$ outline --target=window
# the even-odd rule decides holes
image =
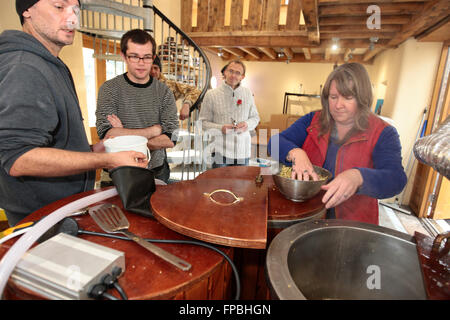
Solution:
[[[88,118],[89,127],[95,127],[96,117],[95,118],[96,102],[96,83],[95,78],[96,80],[95,69],[95,60],[93,56],[94,50],[87,48],[83,48],[83,57],[85,77],[86,89],[87,98]]]
[[[110,60],[106,60],[106,80],[109,80],[117,76],[118,75],[125,73],[125,63],[122,61]]]
[[[95,56],[92,39],[87,36],[83,35],[83,56],[85,76],[88,114],[88,119],[89,127],[96,127],[96,118],[95,114],[98,89],[104,82],[126,72],[125,64],[121,59],[119,55],[114,55],[111,51],[111,59],[109,60],[100,59]],[[116,48],[117,52],[121,48]],[[102,57],[106,57],[103,54]]]

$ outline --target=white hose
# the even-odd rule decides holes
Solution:
[[[19,261],[25,253],[35,242],[42,235],[53,226],[67,216],[92,204],[117,195],[117,190],[114,188],[109,190],[104,191],[90,195],[70,203],[56,210],[41,220],[27,231],[8,251],[4,256],[0,262],[0,297],[2,297],[4,289],[11,274]]]

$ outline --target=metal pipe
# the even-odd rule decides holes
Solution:
[[[143,28],[144,30],[149,32],[153,37],[154,33],[154,22],[152,13],[153,9],[153,0],[143,0],[143,8],[144,8],[148,9],[146,13],[146,17],[143,20]]]

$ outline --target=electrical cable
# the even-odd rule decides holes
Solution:
[[[235,300],[239,300],[240,294],[240,280],[238,272],[236,267],[230,258],[224,253],[220,250],[213,246],[203,242],[198,241],[186,240],[176,240],[156,239],[152,239],[146,238],[145,241],[159,243],[163,243],[188,244],[202,246],[208,248],[217,252],[223,256],[227,260],[231,267],[233,271],[235,277],[236,287],[236,291]],[[78,230],[78,234],[92,235],[97,236],[107,237],[122,240],[132,241],[130,239],[122,236],[83,230]]]
[[[122,269],[119,267],[114,267],[112,272],[104,275],[99,283],[95,284],[90,288],[88,292],[88,296],[95,299],[105,298],[111,300],[119,300],[119,299],[107,293],[107,290],[111,288],[115,288],[119,293],[123,300],[129,300],[123,289],[118,283],[118,276],[122,273]]]
[[[109,294],[105,292],[105,293],[102,294],[103,297],[108,299],[111,300],[119,300],[118,298],[114,297],[115,296]]]
[[[114,287],[119,293],[119,294],[123,300],[128,300],[128,298],[125,292],[121,286],[120,286],[118,282],[114,282],[113,287],[114,285]]]
[[[240,278],[236,267],[233,262],[225,253],[213,246],[203,242],[188,240],[175,240],[153,239],[143,239],[149,242],[161,243],[184,244],[188,244],[202,246],[217,252],[223,256],[227,260],[231,267],[234,274],[236,286],[236,291],[235,300],[239,300],[241,288],[240,287]],[[106,237],[117,239],[130,241],[130,239],[121,236],[103,233],[82,230],[78,228],[76,221],[70,218],[65,218],[67,225],[64,229],[59,228],[55,233],[62,232],[73,235],[82,234]],[[118,284],[117,279],[121,272],[121,270],[112,269],[112,275],[106,275],[103,279],[104,281],[98,284],[104,286],[111,288],[114,287],[120,295],[122,299],[127,300],[128,298],[122,287]],[[6,241],[15,236],[17,236],[27,231],[27,228],[13,232],[13,233],[1,239],[1,243]],[[92,293],[92,297],[96,299],[103,296],[102,290],[106,292],[106,287],[104,290],[100,287],[96,287],[97,292]],[[105,296],[105,298],[112,300],[120,300],[113,296],[106,294],[110,297]],[[113,277],[110,281],[106,276]],[[91,291],[95,288],[93,287]]]
[[[91,298],[96,299],[105,298],[109,300],[119,300],[119,299],[111,295],[106,292],[108,288],[107,287],[103,282],[99,282],[91,287],[88,293],[88,296]]]
[[[109,273],[103,276],[101,282],[101,284],[105,285],[107,290],[108,289],[114,288],[116,289],[123,300],[128,300],[128,298],[122,287],[120,286],[118,282],[118,278],[122,272],[121,268],[116,266],[116,268],[115,266],[109,275]]]

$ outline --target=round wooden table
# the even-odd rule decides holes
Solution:
[[[125,253],[125,271],[119,279],[119,283],[123,288],[129,299],[230,299],[232,294],[230,285],[233,281],[232,269],[224,257],[211,249],[191,244],[155,244],[190,263],[193,267],[188,271],[182,271],[161,259],[132,241],[121,240],[91,235],[79,235],[80,238],[121,251]],[[144,238],[192,240],[167,228],[154,219],[145,217],[123,210],[130,224],[130,231]],[[74,195],[50,204],[31,214],[21,222],[36,221],[57,209],[71,202],[104,189]],[[8,299],[43,299],[39,295],[15,284],[11,279],[5,288],[4,297]],[[87,213],[86,215],[74,217],[81,229],[86,231],[103,232]],[[0,246],[0,259],[18,239],[14,238]],[[98,203],[111,203],[123,208],[121,199],[117,196]],[[215,245],[217,247],[231,257],[234,249]],[[120,299],[115,289],[107,291]]]
[[[325,191],[321,191],[318,195],[304,202],[296,202],[289,200],[282,195],[275,185],[271,175],[262,175],[263,179],[261,183],[255,184],[254,188],[258,188],[267,190],[268,211],[267,224],[267,241],[265,250],[259,250],[240,248],[235,248],[234,255],[234,260],[238,269],[241,280],[241,300],[259,300],[270,299],[270,292],[266,282],[265,267],[267,249],[275,236],[285,228],[291,225],[307,221],[313,219],[324,219],[326,216],[326,209],[321,200]],[[196,179],[228,179],[255,180],[262,170],[258,167],[238,166],[224,167],[206,171],[199,175]]]

